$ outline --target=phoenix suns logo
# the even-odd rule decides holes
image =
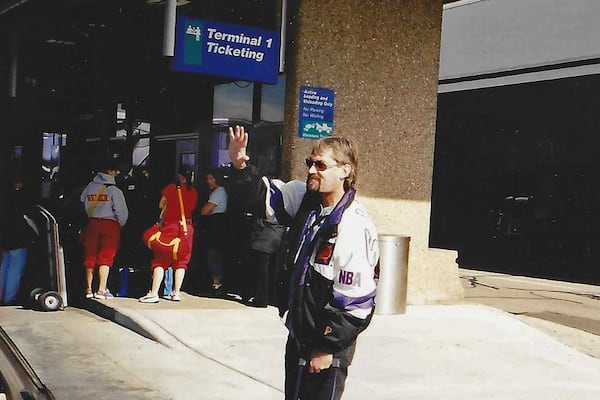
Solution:
[[[330,264],[332,258],[334,247],[334,243],[326,242],[322,243],[317,252],[315,258],[315,262],[319,264],[328,265]]]

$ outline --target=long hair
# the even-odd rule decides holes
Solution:
[[[205,174],[208,175],[212,175],[214,178],[217,185],[221,187],[224,183],[224,173],[221,169],[217,168],[212,168]]]
[[[179,178],[179,174],[180,175],[185,178],[186,182],[186,187],[189,191],[192,187],[192,180],[194,172],[194,170],[192,166],[186,165],[182,165],[177,169],[177,174],[175,179],[175,183],[176,185],[180,185],[181,183]]]
[[[333,137],[328,137],[322,138],[315,143],[312,150],[312,155],[321,154],[327,150],[331,150],[334,160],[339,164],[347,164],[351,166],[351,171],[345,179],[344,182],[344,190],[346,191],[351,188],[354,188],[357,178],[358,159],[357,150],[350,140],[343,137],[331,136]]]

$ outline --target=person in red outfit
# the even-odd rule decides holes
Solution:
[[[161,192],[162,196],[159,202],[162,218],[161,237],[180,237],[181,241],[175,258],[172,249],[160,246],[153,247],[153,258],[151,262],[152,274],[152,285],[149,293],[138,300],[144,303],[158,303],[159,299],[158,292],[166,270],[171,266],[174,270],[174,286],[170,299],[174,301],[181,301],[180,291],[191,256],[194,231],[191,222],[192,213],[197,204],[198,196],[196,189],[191,186],[192,169],[182,165],[176,176],[176,183],[169,184]],[[183,212],[186,220],[187,234],[183,233],[181,212],[178,188],[180,188],[183,206]]]
[[[86,269],[86,286],[85,298],[112,299],[113,296],[107,287],[109,273],[119,246],[121,229],[127,221],[129,213],[123,192],[115,184],[115,177],[120,173],[114,160],[108,160],[102,172],[99,172],[81,193],[80,200],[84,205],[89,221],[82,236],[84,251],[84,265]],[[94,271],[98,267],[99,284],[97,293],[93,293],[92,287]]]

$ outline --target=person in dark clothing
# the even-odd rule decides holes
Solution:
[[[12,304],[16,301],[28,256],[28,250],[39,236],[39,229],[31,217],[35,211],[35,207],[29,196],[25,191],[22,179],[16,178],[13,182],[12,188],[3,204],[4,215],[2,219],[1,234],[2,262],[0,266],[0,304]]]
[[[119,289],[118,296],[138,296],[144,293],[150,277],[147,270],[151,257],[151,253],[140,238],[145,230],[158,220],[158,212],[156,206],[160,198],[150,185],[148,171],[142,168],[125,166],[124,172],[115,177],[116,185],[123,192],[129,211],[129,216],[126,225],[122,227],[120,244],[114,263],[119,268],[119,274],[109,274],[109,286],[119,283]],[[114,283],[110,281],[114,278]]]
[[[222,282],[224,271],[224,252],[226,251],[228,228],[228,222],[226,214],[227,210],[228,200],[227,192],[223,186],[224,177],[222,171],[215,169],[206,174],[206,180],[210,193],[208,200],[202,206],[200,212],[202,217],[202,221],[206,231],[207,253],[207,264],[212,282],[211,290],[214,295],[221,294],[223,290],[222,286]]]
[[[309,400],[341,399],[348,370],[353,357],[357,337],[369,324],[374,311],[375,289],[375,270],[379,257],[376,229],[364,209],[355,198],[355,186],[357,166],[357,153],[350,141],[340,137],[326,137],[316,142],[307,161],[307,182],[293,181],[287,183],[261,178],[248,162],[246,151],[248,135],[242,127],[229,128],[229,155],[233,166],[232,181],[251,186],[248,182],[254,182],[258,188],[262,179],[264,190],[265,219],[290,225],[288,269],[291,273],[287,301],[280,304],[280,316],[287,311],[286,326],[289,332],[285,360],[285,398]]]
[[[261,199],[265,194],[265,187],[261,183],[257,184],[256,179],[238,174],[233,166],[225,166],[224,171],[226,178],[224,184],[227,194],[227,218],[230,229],[228,233],[228,240],[230,244],[226,253],[226,260],[225,279],[228,293],[234,293],[240,296],[241,300],[245,302],[253,296],[254,290],[254,276],[250,276],[248,271],[252,269],[252,252],[250,238],[254,228],[254,221],[258,218],[264,217],[264,201],[261,208]]]
[[[246,301],[246,305],[254,307],[267,307],[269,300],[273,297],[272,292],[273,288],[272,279],[272,266],[275,255],[280,247],[285,228],[282,224],[271,222],[261,217],[256,217],[253,222],[251,227],[249,240],[250,244],[250,264],[246,270],[249,283],[250,281],[255,283],[249,287],[250,292]]]
[[[234,179],[227,183],[228,201],[229,226],[233,228],[230,233],[230,242],[235,244],[230,253],[233,259],[229,269],[229,280],[234,282],[233,291],[240,295],[243,303],[249,306],[262,308],[267,307],[270,298],[274,298],[273,265],[274,258],[280,248],[285,226],[275,221],[268,221],[265,217],[265,209],[264,198],[266,194],[266,188],[261,181],[255,179],[258,175],[251,179],[240,180],[232,166],[227,170],[229,175],[234,175]]]

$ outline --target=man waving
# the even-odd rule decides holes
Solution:
[[[340,399],[343,392],[347,369],[353,358],[357,336],[368,326],[374,309],[375,289],[374,270],[379,257],[376,229],[364,209],[355,198],[355,185],[357,173],[357,153],[351,142],[343,137],[327,137],[316,142],[306,162],[307,182],[293,181],[287,183],[261,178],[265,188],[265,217],[290,226],[288,259],[289,279],[289,293],[286,304],[280,304],[280,315],[287,311],[286,326],[289,332],[285,357],[286,375],[285,390],[287,399]],[[229,128],[230,145],[229,152],[234,170],[233,181],[248,182],[257,174],[250,164],[246,150],[248,135],[242,127]]]

